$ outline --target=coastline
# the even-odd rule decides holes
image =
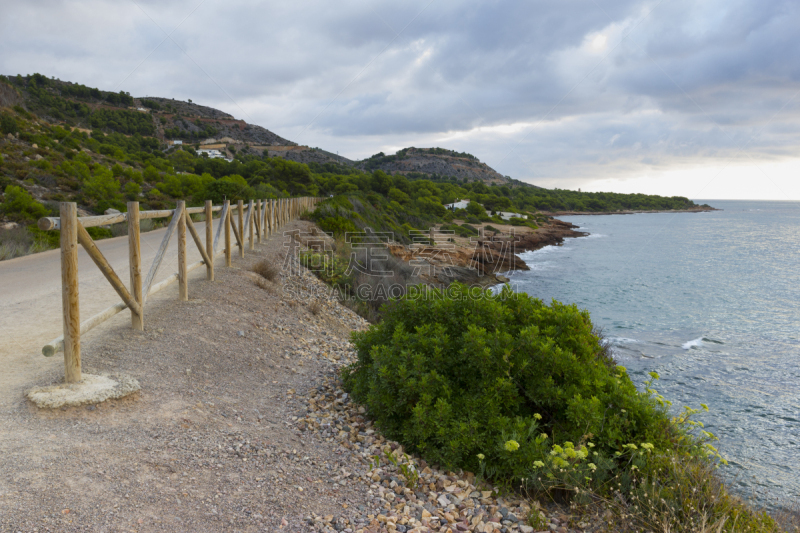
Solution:
[[[544,212],[541,213],[551,217],[560,216],[579,216],[589,215],[593,216],[606,215],[623,215],[644,214],[667,213],[697,213],[717,211],[722,211],[722,209],[710,207],[706,208],[675,210],[630,210],[620,211],[600,212],[578,211],[566,211]]]

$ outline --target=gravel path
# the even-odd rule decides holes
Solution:
[[[271,283],[257,277],[249,268],[265,257],[280,267],[287,256],[282,237],[275,237],[227,268],[219,260],[214,283],[196,279],[190,282],[190,301],[158,300],[148,307],[145,333],[131,330],[126,320],[86,340],[82,346],[84,371],[94,373],[124,373],[139,380],[143,391],[123,400],[53,411],[39,410],[22,398],[0,413],[0,531],[193,531],[340,531],[349,532],[432,531],[535,531],[525,523],[532,504],[512,498],[500,499],[485,486],[476,487],[470,473],[440,472],[413,458],[405,459],[401,447],[382,438],[338,386],[337,370],[353,358],[349,332],[366,327],[365,321],[326,296],[329,289],[308,272],[283,273]],[[565,532],[575,522],[558,510],[544,510],[542,530]],[[399,468],[384,455],[388,450],[399,463],[414,466],[422,477],[412,490]],[[296,220],[284,229],[310,231],[311,224]],[[53,383],[61,380],[62,368],[49,376]],[[592,525],[580,529],[599,530],[599,519]],[[376,467],[375,456],[384,456]]]
[[[125,373],[139,380],[143,391],[128,399],[55,411],[40,411],[21,398],[0,416],[0,531],[243,531],[306,530],[302,517],[310,514],[343,516],[368,503],[367,486],[334,484],[329,480],[348,463],[338,444],[311,442],[289,422],[302,410],[297,393],[304,393],[332,369],[334,359],[290,357],[298,346],[312,345],[323,353],[334,354],[345,349],[350,330],[364,326],[363,320],[337,304],[326,301],[316,317],[305,304],[281,297],[280,281],[258,288],[249,267],[260,259],[271,258],[279,265],[286,252],[281,237],[274,237],[228,269],[218,260],[217,282],[192,281],[189,302],[167,301],[148,308],[145,333],[132,331],[125,323],[83,344],[83,364],[85,372]],[[298,220],[284,228],[307,230],[310,224]],[[54,383],[64,374],[61,368],[50,376]],[[315,278],[306,275],[307,283],[320,284]]]

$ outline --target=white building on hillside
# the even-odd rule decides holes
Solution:
[[[224,155],[220,151],[216,149],[201,149],[196,152],[200,155],[205,154],[212,159],[217,158],[221,158],[226,159]]]
[[[508,212],[498,212],[497,214],[504,220],[509,220],[514,217],[523,219],[527,219],[528,217],[527,215],[523,215],[518,213]]]
[[[468,199],[462,199],[457,202],[445,205],[446,208],[451,210],[462,209],[466,209],[470,202],[470,200]]]

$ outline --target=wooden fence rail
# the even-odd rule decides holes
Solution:
[[[146,302],[149,296],[177,281],[179,286],[179,300],[188,300],[188,273],[205,264],[207,280],[214,281],[214,260],[221,255],[225,256],[226,266],[231,267],[232,232],[241,257],[245,257],[245,246],[254,251],[256,241],[260,243],[290,221],[311,210],[322,199],[313,197],[249,201],[245,212],[244,202],[239,200],[235,207],[237,219],[234,223],[232,209],[228,199],[220,206],[213,206],[211,201],[206,201],[204,207],[186,207],[184,201],[179,201],[175,209],[167,210],[139,211],[139,202],[128,202],[127,213],[84,217],[77,217],[77,204],[66,202],[60,204],[60,217],[44,217],[37,222],[41,230],[60,230],[63,324],[63,334],[43,347],[42,354],[49,357],[60,351],[64,350],[65,381],[69,383],[81,382],[80,336],[125,309],[131,309],[131,324],[133,329],[144,330]],[[82,246],[123,301],[81,322],[79,304],[78,267],[78,243]],[[130,285],[126,287],[87,232],[85,228],[127,222],[128,229]],[[171,217],[160,246],[144,280],[142,278],[140,220]],[[157,284],[153,284],[171,239],[176,230],[178,243],[178,271]],[[187,228],[203,259],[191,265],[187,264]],[[205,244],[194,226],[190,214],[205,214]],[[216,236],[213,230],[213,215],[221,211]],[[225,245],[219,250],[220,238]]]

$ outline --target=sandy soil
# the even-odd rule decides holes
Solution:
[[[320,299],[319,309],[282,292],[280,280],[257,287],[250,266],[265,257],[278,264],[286,254],[282,237],[275,237],[229,269],[218,259],[216,283],[203,280],[201,271],[190,283],[190,302],[178,302],[173,291],[149,304],[145,332],[131,331],[127,312],[119,315],[83,339],[83,370],[95,373],[124,373],[139,380],[143,391],[123,400],[53,411],[38,410],[23,398],[25,388],[60,380],[64,368],[54,363],[3,383],[3,403],[0,420],[0,531],[307,531],[306,516],[355,516],[371,509],[366,484],[342,484],[332,480],[343,470],[366,473],[365,462],[335,441],[316,439],[294,429],[291,419],[306,412],[301,399],[332,374],[335,361],[349,350],[347,340],[350,330],[364,326],[364,321],[337,303]],[[304,287],[325,290],[319,281],[307,274],[297,282]],[[308,229],[308,223],[296,221],[284,229]]]

